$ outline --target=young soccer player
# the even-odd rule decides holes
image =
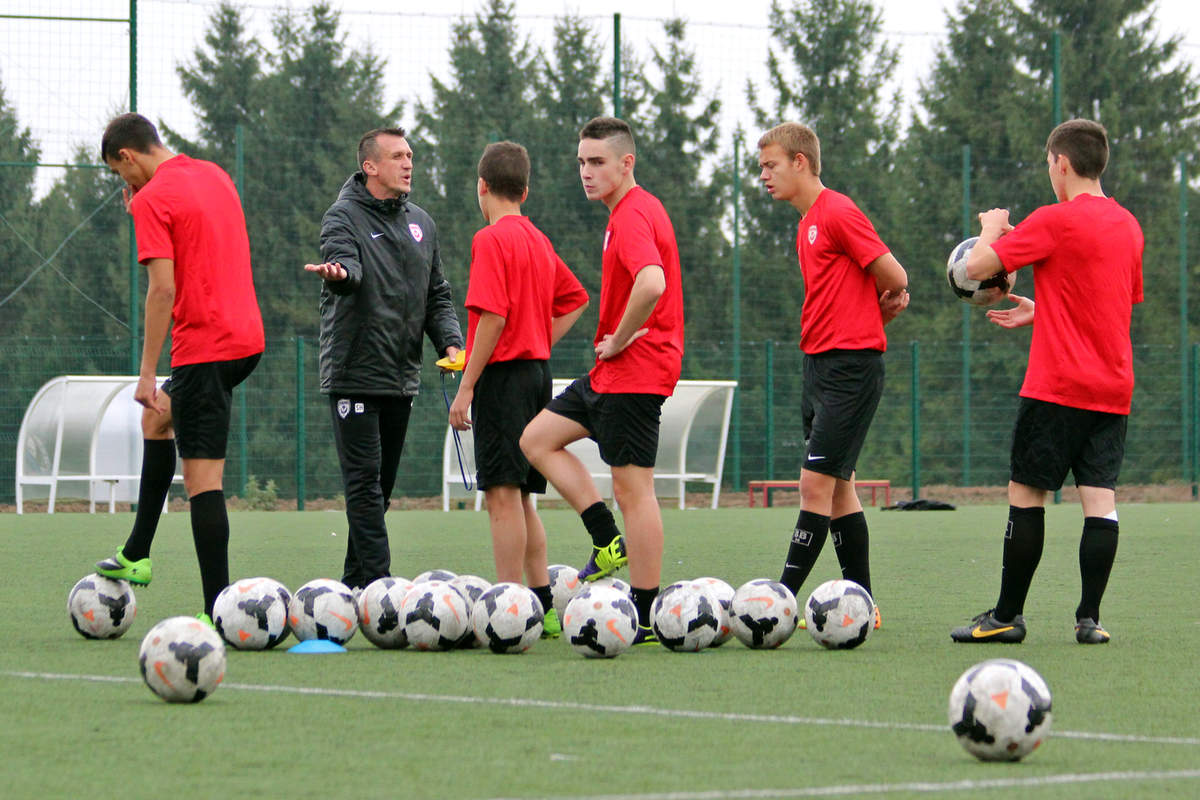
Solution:
[[[663,543],[662,521],[653,483],[662,405],[679,380],[684,341],[682,289],[678,251],[672,224],[660,201],[635,183],[635,145],[629,124],[616,118],[600,117],[589,121],[580,132],[577,154],[581,180],[587,199],[602,202],[611,211],[603,242],[599,323],[594,342],[596,365],[556,397],[526,428],[520,444],[532,464],[547,478],[580,515],[594,545],[579,578],[591,582],[629,564],[633,598],[641,622],[635,644],[657,644],[650,622],[650,611],[659,588]],[[625,518],[626,536],[622,537],[586,468],[565,446],[586,436],[596,440],[601,458],[611,467],[614,497]]]
[[[552,382],[548,361],[552,347],[580,317],[587,305],[587,292],[553,249],[551,242],[520,210],[528,194],[530,159],[524,146],[508,141],[489,144],[479,161],[477,190],[480,209],[488,225],[474,236],[466,306],[468,310],[467,359],[457,394],[449,410],[449,423],[458,430],[473,428],[478,487],[486,496],[497,581],[526,582],[541,602],[544,612],[543,638],[558,638],[562,626],[553,607],[547,567],[546,534],[530,495],[545,492],[546,480],[523,455],[518,442],[525,427],[550,401]]]
[[[805,289],[800,347],[804,354],[802,412],[807,453],[800,474],[801,510],[792,536],[780,581],[796,596],[815,563],[827,537],[831,535],[843,578],[855,581],[871,592],[868,526],[854,486],[855,465],[882,393],[884,375],[885,325],[908,305],[907,273],[878,236],[871,223],[850,198],[822,185],[819,139],[812,129],[799,123],[784,123],[766,132],[758,142],[761,181],[772,198],[790,203],[800,214],[796,246]]]
[[[125,204],[134,221],[139,259],[148,272],[144,343],[135,400],[145,407],[142,420],[144,449],[136,520],[127,541],[114,556],[96,564],[100,574],[144,585],[152,580],[150,549],[175,468],[176,446],[183,463],[184,486],[189,498],[192,533],[200,569],[204,601],[203,618],[210,624],[214,599],[228,583],[228,520],[222,486],[233,388],[249,377],[264,350],[264,334],[251,273],[250,252],[242,206],[231,178],[216,164],[175,154],[163,146],[152,123],[138,114],[123,114],[110,121],[101,139],[101,157],[126,183]],[[169,330],[172,338],[170,379],[156,388],[156,365]]]
[[[1130,330],[1133,305],[1143,300],[1142,265],[1144,237],[1136,218],[1103,192],[1100,182],[1109,154],[1107,131],[1097,122],[1075,118],[1053,129],[1045,145],[1049,179],[1058,203],[1038,208],[1014,229],[1004,208],[980,213],[981,235],[967,260],[967,276],[981,280],[1002,269],[1011,272],[1031,264],[1037,305],[1025,297],[1010,295],[1017,307],[987,312],[991,321],[1007,329],[1033,324],[1030,352],[1014,431],[1008,489],[1009,513],[1004,540],[1000,595],[995,607],[975,617],[971,624],[951,631],[956,642],[1021,642],[1026,634],[1023,607],[1043,549],[1046,492],[1058,490],[1070,470],[1078,487],[1084,520],[1079,549],[1082,595],[1075,613],[1075,639],[1082,644],[1104,644],[1111,636],[1099,625],[1099,608],[1115,558],[1119,530],[1115,497],[1134,382]]]

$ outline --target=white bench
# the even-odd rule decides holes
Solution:
[[[706,483],[712,486],[711,508],[717,508],[723,472],[723,465],[736,381],[681,380],[662,408],[655,478],[656,492],[659,497],[679,497],[679,509],[686,508],[686,486],[688,482]],[[475,476],[473,440],[471,431],[459,432],[463,450],[463,467],[460,471],[452,429],[447,425],[443,453],[443,511],[449,511],[451,500],[468,500],[471,494],[465,487],[461,472],[473,483]],[[601,460],[596,443],[588,437],[569,444],[567,449],[580,458],[595,482],[602,497],[612,498],[611,469]],[[552,392],[556,395],[571,383],[570,379],[554,379]],[[482,492],[475,491],[474,510],[482,508]],[[551,485],[547,492],[546,498],[561,498]]]
[[[54,513],[62,485],[84,485],[90,512],[95,512],[97,497],[107,489],[108,511],[114,513],[117,500],[135,502],[138,496],[142,453],[141,408],[133,399],[138,376],[58,376],[43,385],[30,402],[19,430],[15,471],[17,513],[22,515],[26,499],[47,499],[47,513]],[[172,482],[182,482],[182,475],[175,474]]]

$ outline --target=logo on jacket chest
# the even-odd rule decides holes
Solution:
[[[416,223],[409,223],[409,230],[414,240],[419,243],[423,240],[423,229]]]
[[[807,239],[809,244],[812,245],[815,241],[817,237],[818,233],[817,225],[813,224],[808,228],[807,233]]]

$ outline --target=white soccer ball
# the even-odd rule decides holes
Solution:
[[[493,586],[490,582],[477,575],[459,575],[448,581],[451,585],[459,591],[467,602],[470,610],[481,596]]]
[[[215,600],[212,617],[218,632],[227,643],[240,650],[261,650],[273,648],[286,638],[290,629],[288,621],[288,609],[290,594],[283,584],[270,578],[258,577],[238,580],[224,589]]]
[[[93,573],[79,580],[73,587],[68,596],[67,609],[74,628],[83,636],[90,639],[105,639],[118,638],[130,628],[136,615],[137,606],[135,594],[126,580],[115,580]]]
[[[419,650],[445,650],[454,648],[468,630],[470,624],[466,600],[449,582],[432,580],[418,583],[406,594],[401,606],[401,617],[409,644]]]
[[[477,641],[495,653],[520,653],[526,651],[538,641],[543,630],[543,613],[540,601],[530,589],[517,583],[503,582],[495,585],[483,594],[474,606],[471,615],[473,632]]]
[[[194,617],[178,616],[163,620],[150,629],[142,641],[139,654],[140,671],[145,683],[154,693],[167,702],[198,702],[212,694],[224,677],[226,661],[226,648],[220,636],[204,623]]]
[[[989,306],[998,303],[1008,295],[1016,281],[1016,272],[1008,272],[1003,269],[983,281],[971,279],[966,276],[966,264],[968,256],[980,237],[976,236],[960,242],[950,254],[947,265],[947,280],[954,294],[965,302],[978,306]]]
[[[492,588],[492,584],[486,580],[476,575],[459,575],[448,582],[465,598],[467,608],[468,624],[462,638],[457,645],[459,648],[468,649],[479,647],[480,643],[475,635],[470,622],[472,612],[476,603],[485,592]]]
[[[358,611],[353,593],[348,587],[338,581],[330,579],[316,579],[306,583],[298,589],[289,604],[289,621],[293,632],[300,641],[316,639],[327,640],[342,645],[353,637],[358,628]]]
[[[670,650],[684,652],[697,652],[710,646],[719,633],[721,608],[719,600],[709,589],[691,582],[678,582],[668,586],[657,595],[652,607],[652,626],[660,643]]]
[[[631,648],[638,626],[638,615],[630,597],[623,592],[610,586],[597,586],[593,584],[584,587],[567,605],[562,623],[565,636],[575,651],[587,657],[600,658],[612,658]]]
[[[720,612],[718,616],[719,626],[718,634],[709,647],[719,647],[733,637],[729,611],[735,592],[732,586],[723,580],[712,577],[702,577],[691,581],[692,585],[702,586],[710,591],[719,600]]]
[[[808,632],[816,642],[829,649],[852,649],[863,643],[874,628],[875,608],[871,595],[860,585],[854,581],[838,579],[825,582],[816,588],[809,597],[804,608],[804,615]]]
[[[414,584],[406,579],[395,577],[381,577],[372,582],[363,590],[358,599],[359,628],[370,642],[383,649],[401,649],[408,645],[400,612],[401,605],[406,594],[413,588]]]
[[[790,638],[797,626],[797,605],[794,596],[782,583],[768,579],[755,579],[744,584],[736,590],[730,609],[730,620],[734,635],[745,645],[754,649],[770,649],[778,647]]]
[[[591,582],[584,582],[585,586],[614,588],[632,598],[632,588],[629,583],[619,578],[612,576],[607,576]]]
[[[458,577],[457,574],[451,571],[442,569],[428,570],[417,575],[412,582],[416,584],[432,581],[438,581],[449,582]]]
[[[1015,761],[1027,755],[1039,746],[1050,731],[1052,718],[1050,690],[1042,677],[1029,666],[1019,661],[1007,659],[994,659],[977,664],[966,671],[955,683],[949,698],[949,723],[960,744],[970,753],[983,761]]]
[[[553,598],[553,605],[560,618],[564,615],[566,606],[573,597],[583,588],[584,582],[578,578],[578,569],[568,565],[556,564],[548,567],[551,591]]]

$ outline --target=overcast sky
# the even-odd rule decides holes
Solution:
[[[107,118],[129,106],[127,23],[46,22],[0,19],[0,76],[8,101],[16,106],[21,124],[31,128],[42,149],[42,161],[68,160],[75,145],[94,147]],[[611,59],[612,13],[622,13],[622,42],[645,58],[649,46],[662,41],[661,20],[680,14],[689,21],[688,44],[695,50],[706,90],[723,100],[721,130],[730,135],[737,121],[746,121],[745,81],[762,82],[769,38],[765,27],[770,0],[613,0],[585,3],[568,0],[515,0],[519,29],[536,45],[549,45],[554,18],[571,11],[594,21],[606,59]],[[343,26],[353,46],[369,46],[388,60],[385,99],[407,103],[401,124],[413,124],[413,99],[429,99],[431,76],[446,77],[450,30],[456,18],[478,12],[483,0],[412,1],[334,0],[333,5],[343,11]],[[219,0],[139,0],[139,110],[187,134],[195,133],[195,122],[174,70],[202,44],[207,20]],[[919,80],[926,76],[945,29],[945,0],[886,0],[880,4],[884,14],[884,36],[900,49],[901,65],[895,80],[911,106]],[[122,18],[128,16],[128,0],[0,0],[0,15],[80,16]],[[1180,34],[1183,38],[1182,58],[1200,63],[1200,3],[1195,0],[1157,0],[1160,35]],[[268,42],[271,17],[279,7],[306,8],[309,0],[246,0],[247,18],[254,31]],[[45,186],[55,171],[43,170],[38,185]]]

